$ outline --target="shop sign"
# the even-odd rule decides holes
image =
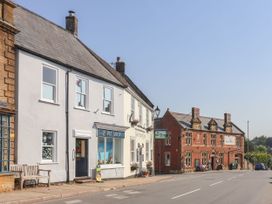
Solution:
[[[155,139],[167,139],[168,137],[168,131],[166,130],[155,130]]]
[[[236,143],[236,137],[234,136],[229,136],[225,135],[224,138],[224,144],[227,145],[235,145]]]
[[[109,137],[120,138],[124,138],[125,136],[125,132],[120,131],[106,130],[102,129],[98,129],[98,136],[101,137]]]

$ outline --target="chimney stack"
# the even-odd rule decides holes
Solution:
[[[4,21],[4,22],[9,24],[10,25],[14,25],[13,18],[13,11],[16,6],[12,1],[8,0],[0,0],[0,20]]]
[[[230,113],[225,113],[224,116],[224,128],[226,132],[232,132],[232,128],[231,115]]]
[[[76,38],[78,35],[78,20],[75,14],[75,12],[70,10],[69,12],[69,16],[66,17],[66,30],[73,34]]]
[[[116,69],[120,74],[124,75],[125,73],[125,62],[121,61],[120,62],[120,57],[117,57],[116,68]]]
[[[199,118],[200,114],[200,109],[195,107],[193,107],[192,110],[192,119],[196,119]]]

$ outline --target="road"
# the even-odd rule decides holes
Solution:
[[[173,179],[163,181],[153,184],[124,188],[117,190],[98,193],[56,201],[46,202],[46,204],[95,204],[137,204],[141,203],[152,204],[182,204],[180,203],[189,204],[259,204],[272,204],[272,171],[231,171],[225,172],[220,172],[197,173],[178,175],[174,176]]]

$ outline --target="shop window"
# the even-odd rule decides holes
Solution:
[[[9,171],[10,159],[10,151],[11,147],[10,134],[10,116],[6,115],[1,115],[0,113],[0,173],[7,172]]]
[[[165,152],[165,166],[170,166],[171,164],[171,156],[170,152]]]
[[[123,139],[121,139],[110,137],[98,137],[98,164],[118,164],[122,163],[122,149]]]
[[[185,161],[186,167],[191,167],[192,163],[192,157],[191,152],[186,152]]]
[[[44,131],[42,135],[42,161],[53,162],[57,161],[56,160],[56,132],[46,131]]]

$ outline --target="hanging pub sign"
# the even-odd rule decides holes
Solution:
[[[167,139],[168,137],[168,131],[166,130],[161,130],[163,129],[159,130],[155,130],[155,139]]]
[[[109,137],[120,138],[124,138],[125,136],[125,132],[120,131],[106,130],[102,129],[98,129],[98,136],[101,137]]]

